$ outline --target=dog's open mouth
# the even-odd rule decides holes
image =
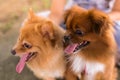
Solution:
[[[34,52],[30,53],[29,53],[26,59],[26,62],[30,60],[33,56],[35,56],[36,53]]]
[[[65,48],[65,53],[69,54],[74,53],[75,53],[81,49],[82,48],[86,46],[91,42],[88,41],[83,41],[80,43],[76,43],[68,45],[66,49]]]
[[[28,62],[31,58],[35,56],[36,53],[34,52],[29,52],[31,53],[27,53],[23,55],[20,59],[20,60],[17,65],[16,67],[16,71],[19,73],[21,73],[24,68],[26,62]]]

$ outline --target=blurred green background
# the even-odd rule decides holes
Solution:
[[[51,0],[0,0],[0,80],[37,80],[39,79],[35,78],[31,71],[27,68],[25,68],[21,74],[17,74],[15,70],[15,68],[19,58],[17,57],[15,57],[10,53],[11,49],[15,43],[16,42],[19,31],[19,29],[21,26],[21,24],[27,16],[29,9],[30,8],[32,8],[34,12],[37,12],[35,13],[42,11],[49,10],[50,6]],[[119,80],[120,80],[120,78],[118,79]]]

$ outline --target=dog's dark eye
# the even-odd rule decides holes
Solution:
[[[84,33],[82,31],[78,30],[77,31],[76,29],[75,34],[82,36]]]
[[[30,44],[24,43],[23,46],[25,48],[30,49],[32,46]]]

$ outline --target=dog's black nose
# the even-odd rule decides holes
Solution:
[[[11,52],[14,56],[16,53],[16,51],[15,50],[11,50]]]
[[[64,38],[65,42],[69,41],[71,38],[68,34],[67,36],[64,36]]]

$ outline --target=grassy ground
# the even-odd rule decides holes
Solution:
[[[0,79],[3,80],[38,80],[38,79],[34,77],[31,71],[26,68],[25,68],[21,74],[17,74],[15,70],[15,67],[18,61],[18,58],[11,55],[10,51],[13,45],[16,41],[18,35],[19,29],[21,26],[22,21],[26,18],[28,10],[30,9],[28,8],[32,8],[35,12],[37,12],[49,9],[50,4],[50,0],[0,0]],[[119,78],[118,80],[120,80]]]

